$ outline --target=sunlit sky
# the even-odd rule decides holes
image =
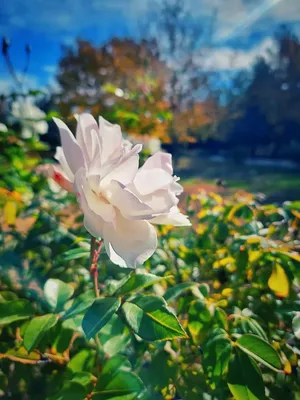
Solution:
[[[31,62],[27,77],[27,85],[31,88],[44,87],[48,85],[55,85],[55,75],[57,63],[61,55],[61,44],[73,45],[77,37],[88,39],[97,44],[103,43],[113,37],[132,37],[137,38],[143,36],[143,29],[148,13],[156,7],[156,2],[161,0],[129,0],[48,0],[9,0],[2,2],[0,12],[0,34],[9,38],[11,42],[11,57],[17,71],[21,71],[25,61],[24,48],[27,43],[31,45],[32,51]],[[300,37],[300,0],[185,0],[187,6],[198,20],[200,24],[206,24],[214,13],[216,15],[213,39],[213,46],[205,62],[205,68],[213,70],[234,70],[250,67],[258,55],[266,55],[268,51],[274,44],[273,36],[276,28],[282,24],[289,25]],[[0,93],[9,90],[12,84],[2,57],[0,64]]]

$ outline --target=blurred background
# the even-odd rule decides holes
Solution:
[[[51,120],[52,116],[59,115],[71,126],[75,126],[74,114],[87,111],[119,124],[132,141],[142,142],[149,154],[161,149],[172,152],[176,171],[182,178],[186,191],[192,193],[202,188],[212,191],[232,191],[243,188],[251,192],[264,192],[269,202],[299,199],[300,188],[300,0],[185,0],[109,0],[73,1],[12,0],[3,3],[0,12],[0,33],[3,38],[0,68],[0,123],[18,127],[18,119],[24,110],[25,98],[33,119],[42,119],[45,114],[48,122],[35,126],[43,140],[51,145],[50,157],[59,143],[58,132]],[[28,137],[31,126],[27,126],[23,136]],[[23,106],[17,104],[22,98]]]

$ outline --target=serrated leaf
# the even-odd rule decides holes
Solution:
[[[170,279],[172,276],[163,277],[159,277],[153,274],[145,273],[137,273],[133,272],[125,282],[115,291],[114,295],[123,296],[132,292],[137,291],[143,288],[149,287],[149,286],[153,285],[159,281],[166,279]]]
[[[253,360],[247,355],[241,352],[237,351],[237,353],[230,362],[229,365],[227,380],[228,386],[232,394],[236,400],[261,400],[265,399],[265,395],[264,386],[261,373],[259,369]]]
[[[58,279],[48,279],[44,287],[44,291],[45,297],[52,311],[57,311],[61,310],[63,306],[69,298],[73,295],[74,291],[73,287],[66,283]]]
[[[68,308],[63,316],[64,320],[75,317],[76,315],[81,314],[92,305],[96,298],[95,299],[95,294],[93,290],[89,290],[75,298],[70,308]]]
[[[96,299],[87,311],[83,319],[82,323],[82,327],[87,338],[88,339],[94,337],[99,330],[108,322],[113,315],[119,308],[121,303],[119,298],[102,298]]]
[[[282,366],[279,356],[274,348],[267,342],[260,337],[251,334],[247,334],[241,336],[236,342],[240,349],[255,359],[255,360],[276,371],[280,370]]]
[[[24,336],[24,346],[29,352],[37,347],[40,341],[46,332],[57,323],[57,316],[53,314],[48,314],[43,316],[37,317],[31,320],[27,326]]]
[[[279,297],[283,298],[288,297],[289,293],[289,287],[290,287],[288,278],[286,273],[283,267],[282,268],[279,264],[275,264],[273,268],[272,273],[268,281],[268,285],[271,290]]]
[[[129,302],[125,302],[122,306],[122,310],[126,321],[129,326],[138,336],[147,341],[158,341],[169,340],[175,338],[187,338],[186,334],[176,317],[168,308],[164,299],[156,296],[138,296]]]
[[[26,300],[12,300],[8,301],[0,302],[0,325],[5,325],[19,320],[23,320],[28,318],[33,315],[34,309],[30,303]]]

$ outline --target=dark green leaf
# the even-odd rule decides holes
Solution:
[[[270,368],[274,370],[280,370],[282,366],[279,356],[274,348],[267,342],[261,338],[261,337],[249,334],[241,336],[236,342],[240,349],[255,359],[259,362]]]
[[[100,298],[95,300],[84,316],[82,323],[82,327],[88,340],[93,337],[94,337],[99,330],[107,323],[120,306],[120,298]]]
[[[114,294],[114,295],[123,296],[127,294],[155,284],[155,283],[164,279],[168,279],[172,277],[173,276],[163,277],[159,277],[155,275],[146,273],[142,273],[136,274],[138,273],[133,272],[127,280],[118,288]]]
[[[64,384],[61,390],[56,394],[52,396],[47,398],[47,400],[84,400],[86,397],[86,391],[84,387],[80,384],[75,381],[71,381],[64,383]]]
[[[26,319],[33,315],[34,310],[31,304],[26,300],[10,300],[12,301],[0,302],[0,325],[9,324],[16,321]]]
[[[79,314],[82,314],[86,309],[90,307],[95,300],[95,294],[93,290],[89,290],[75,298],[70,308],[69,307],[63,316],[64,321],[65,319],[71,318]]]
[[[261,373],[259,369],[255,363],[248,355],[238,351],[237,352],[233,359],[230,361],[229,366],[227,381],[230,390],[236,400],[261,400],[265,399],[265,393],[264,386]]]
[[[191,289],[196,287],[196,284],[192,282],[184,282],[186,283],[181,283],[168,289],[164,295],[165,300],[168,301],[173,300],[179,296],[184,292]]]
[[[158,341],[169,340],[175,338],[184,338],[188,337],[174,314],[167,308],[167,304],[163,298],[154,296],[138,296],[129,302],[125,302],[122,307],[122,311],[129,326],[135,333],[143,339],[149,341]]]
[[[211,385],[212,389],[216,389],[216,384],[221,377],[223,376],[227,369],[230,356],[231,355],[232,347],[230,339],[225,336],[220,336],[210,339],[204,347],[203,362],[203,367],[207,374]]]

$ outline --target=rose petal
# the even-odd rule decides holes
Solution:
[[[76,188],[80,188],[83,193],[87,203],[89,207],[92,212],[98,215],[106,222],[114,223],[115,217],[115,211],[112,205],[107,203],[104,199],[97,195],[92,191],[88,182],[85,174],[85,170],[82,168],[76,173],[75,178],[75,182]]]
[[[112,224],[104,224],[104,240],[106,251],[112,262],[122,267],[136,268],[139,265],[144,263],[155,251],[157,244],[157,237],[155,229],[149,222],[145,221],[130,220],[125,218],[119,213],[117,213],[115,228]]]
[[[173,177],[169,173],[164,170],[160,168],[146,169],[141,168],[137,173],[135,177],[133,182],[135,186],[137,191],[142,195],[146,195],[154,192],[160,189],[165,188],[167,189],[169,185],[173,182]]]
[[[106,189],[105,192],[107,198],[110,203],[120,210],[120,211],[125,218],[140,219],[148,219],[153,218],[153,209],[149,206],[139,200],[137,196],[131,192],[119,182],[113,180]]]
[[[54,122],[55,122],[59,129],[62,145],[65,157],[68,164],[71,170],[74,175],[79,169],[85,165],[83,155],[80,146],[71,132],[64,122],[56,118],[53,118]]]
[[[65,155],[61,146],[59,146],[56,148],[56,152],[54,157],[60,164],[64,173],[69,180],[69,181],[73,182],[74,180],[74,175],[71,170],[69,166],[65,157]]]
[[[97,237],[103,237],[103,230],[104,222],[102,218],[98,215],[91,211],[90,207],[88,205],[87,201],[86,201],[83,189],[81,186],[76,186],[77,196],[78,201],[80,205],[81,210],[83,211],[84,217],[84,224],[85,228],[92,236]]]
[[[171,175],[173,174],[172,159],[172,155],[168,153],[161,152],[157,152],[146,160],[146,161],[142,167],[142,169],[148,169],[159,168],[164,170],[170,174]]]
[[[160,215],[151,220],[151,223],[156,224],[160,224],[178,226],[191,226],[191,223],[186,215],[182,214],[176,206],[171,209],[170,213],[169,213],[165,215]]]
[[[100,138],[98,134],[99,129],[96,121],[92,115],[85,113],[78,115],[78,121],[76,134],[76,138],[78,143],[82,150],[85,159],[88,164],[96,157],[100,159],[101,151]]]
[[[119,125],[112,124],[106,120],[102,117],[99,117],[99,130],[102,152],[101,156],[103,165],[110,158],[116,158],[121,155],[122,141],[122,134],[121,129]]]

